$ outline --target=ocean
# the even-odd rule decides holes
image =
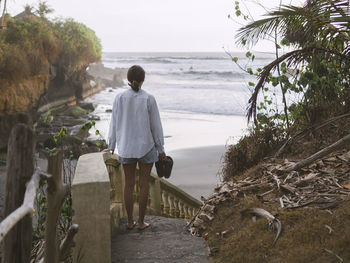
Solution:
[[[231,59],[226,53],[103,53],[102,62],[108,68],[128,68],[135,64],[142,66],[146,72],[146,77],[142,88],[155,96],[159,108],[163,126],[165,139],[165,149],[168,154],[177,157],[176,163],[181,174],[175,175],[175,179],[169,180],[197,197],[209,194],[218,179],[216,175],[221,168],[221,158],[225,151],[225,146],[236,143],[244,133],[247,127],[247,121],[245,115],[247,103],[250,96],[252,87],[247,86],[249,81],[256,81],[256,77],[243,72]],[[102,119],[96,122],[96,127],[105,139],[108,135],[108,128],[110,121],[111,113],[105,111],[111,109],[115,95],[129,88],[126,79],[124,87],[116,89],[109,88],[95,95],[87,100],[98,105],[94,113]],[[255,68],[264,66],[274,58],[271,54],[260,53],[250,67]],[[248,63],[245,53],[231,53],[233,57],[237,57],[243,67]],[[188,162],[191,156],[196,157],[197,163]],[[193,169],[193,166],[201,166],[205,167],[201,169]],[[192,189],[201,189],[198,193]],[[204,161],[206,165],[202,165]]]
[[[255,81],[256,77],[248,74],[239,69],[225,52],[207,53],[103,53],[102,62],[106,67],[115,68],[127,68],[135,64],[140,65],[146,70],[146,78],[142,88],[155,96],[160,110],[169,150],[200,146],[215,145],[222,145],[233,143],[242,133],[242,129],[246,128],[245,111],[251,91],[247,81]],[[101,118],[103,122],[109,122],[110,114],[104,114],[107,108],[111,108],[115,95],[128,88],[126,79],[125,86],[120,89],[115,89],[111,92],[107,90],[95,95],[90,101],[97,103],[99,107],[96,112]],[[260,53],[255,60],[252,68],[261,67],[271,60],[271,54]],[[233,53],[232,56],[237,56],[240,62],[245,64],[247,60],[244,53]],[[99,122],[98,125],[103,136],[107,137],[106,123]]]

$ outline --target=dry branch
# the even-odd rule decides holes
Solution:
[[[69,229],[67,234],[60,246],[60,253],[59,257],[60,261],[64,261],[65,259],[69,257],[71,248],[75,246],[74,240],[73,240],[75,235],[78,231],[78,226],[77,224],[73,224]]]
[[[300,169],[300,168],[304,167],[321,158],[339,149],[345,145],[350,143],[350,134],[349,134],[331,145],[323,149],[309,157],[295,164],[289,168],[284,171],[289,172]]]
[[[25,216],[29,214],[30,216],[34,211],[34,201],[36,196],[36,192],[38,188],[40,179],[40,176],[43,174],[47,175],[47,174],[40,171],[36,171],[33,175],[27,186],[24,199],[23,204],[14,211],[3,220],[0,224],[0,243],[6,235],[11,229],[14,226]]]
[[[290,145],[297,139],[299,138],[300,139],[304,137],[308,132],[315,131],[325,126],[343,118],[349,117],[350,115],[350,113],[348,113],[335,117],[331,118],[325,121],[318,125],[319,126],[314,125],[308,128],[297,133],[293,136],[288,139],[276,153],[274,156],[276,158],[280,156],[288,147]]]

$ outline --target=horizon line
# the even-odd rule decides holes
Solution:
[[[102,53],[224,53],[225,55],[225,51],[118,51],[102,50]],[[234,51],[230,51],[230,53],[236,52],[237,53],[245,53],[248,51],[240,50],[232,50]],[[263,51],[256,50],[252,52],[274,54],[273,52]]]

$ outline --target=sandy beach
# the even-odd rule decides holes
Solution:
[[[167,180],[198,199],[202,196],[207,197],[212,193],[215,186],[220,180],[219,173],[222,167],[222,158],[225,153],[225,146],[221,145],[222,146],[213,146],[189,148],[180,150],[174,150],[166,153],[172,157],[174,161],[174,165],[171,177]]]

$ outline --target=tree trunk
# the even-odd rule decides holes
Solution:
[[[6,218],[9,214],[22,205],[24,198],[24,194],[26,190],[26,184],[32,177],[34,170],[34,153],[35,137],[33,131],[27,126],[23,124],[17,124],[12,130],[9,140],[8,147],[7,174],[6,190],[4,212],[4,218]],[[6,236],[4,240],[2,263],[30,263],[30,257],[32,237],[32,219],[31,215],[26,215]]]
[[[53,177],[48,178],[47,197],[47,217],[46,221],[45,242],[45,246],[44,263],[59,263],[59,243],[57,237],[57,226],[59,218],[61,212],[61,208],[65,197],[68,191],[68,187],[62,183],[62,170],[63,156],[62,152],[59,152],[55,155],[49,157],[48,164],[48,171]]]

